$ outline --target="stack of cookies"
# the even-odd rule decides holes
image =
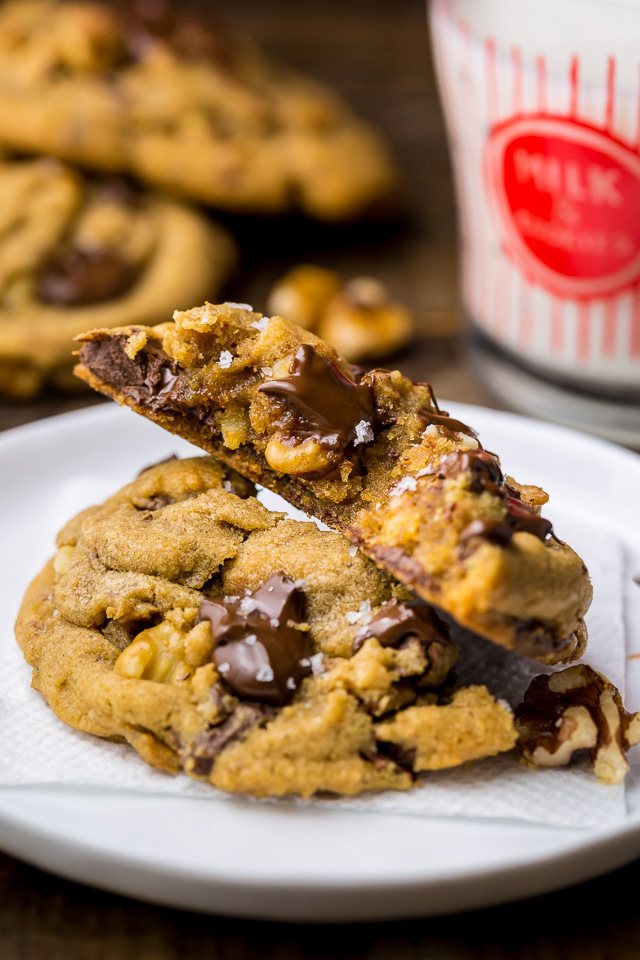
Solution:
[[[93,330],[82,335],[77,375],[91,386],[207,451],[206,457],[157,463],[104,503],[84,511],[59,532],[57,553],[28,589],[17,623],[17,638],[34,672],[33,683],[64,722],[90,734],[127,741],[148,762],[165,771],[183,772],[225,790],[260,796],[344,794],[415,787],[433,772],[516,749],[531,764],[560,767],[587,750],[600,780],[619,783],[627,773],[626,751],[640,739],[640,714],[627,714],[617,690],[606,678],[581,662],[535,678],[520,705],[498,701],[483,684],[457,685],[454,670],[458,651],[449,629],[460,627],[549,667],[573,662],[585,653],[591,586],[585,564],[540,514],[548,495],[503,474],[498,457],[484,449],[474,429],[440,409],[429,386],[382,369],[362,374],[317,336],[277,316],[266,317],[239,303],[193,308],[158,326]],[[257,482],[327,525],[322,529],[269,510],[255,497]]]
[[[66,388],[72,384],[70,358],[72,336],[91,327],[158,323],[174,309],[215,297],[236,259],[230,234],[186,202],[194,202],[237,213],[280,214],[296,210],[320,220],[345,221],[388,206],[396,191],[396,171],[381,140],[328,89],[266,58],[250,40],[188,14],[181,4],[131,2],[110,5],[70,0],[9,0],[0,10],[0,163],[0,397],[28,398],[50,383]]]

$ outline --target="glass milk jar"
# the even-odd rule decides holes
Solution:
[[[473,329],[472,344],[479,371],[498,394],[522,409],[581,426],[624,442],[640,442],[640,0],[432,0],[429,9],[436,68],[453,157],[460,218],[463,304]]]

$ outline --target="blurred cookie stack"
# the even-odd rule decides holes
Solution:
[[[382,141],[334,94],[316,82],[268,59],[249,39],[189,12],[180,4],[141,0],[111,5],[69,0],[12,0],[0,12],[0,398],[28,399],[47,387],[71,388],[72,336],[88,328],[158,323],[204,299],[215,299],[239,257],[231,232],[193,203],[229,213],[277,216],[295,212],[323,221],[345,222],[391,206],[397,193],[397,173]],[[410,332],[411,319],[388,299],[384,289],[362,278],[343,287],[342,278],[305,267],[284,280],[284,297],[300,289],[314,319],[307,325],[354,331],[355,348],[340,344],[353,359],[376,357],[400,347]],[[283,284],[270,295],[273,306],[282,309]],[[316,284],[320,299],[309,301],[309,275]]]

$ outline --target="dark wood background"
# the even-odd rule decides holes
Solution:
[[[321,227],[297,219],[232,222],[245,250],[243,271],[231,284],[225,296],[262,308],[270,283],[299,259],[335,266],[347,276],[365,272],[380,276],[398,297],[409,303],[418,317],[420,337],[396,362],[409,376],[432,382],[438,396],[496,406],[465,360],[457,293],[456,225],[452,185],[443,125],[432,70],[423,2],[416,0],[219,0],[214,9],[261,41],[272,53],[332,84],[388,135],[406,179],[407,214],[393,226]],[[513,905],[458,916],[407,922],[345,926],[299,926],[224,919],[159,908],[67,882],[0,854],[0,960],[273,960],[532,960],[637,960],[640,956],[639,863],[573,889]],[[97,401],[82,395],[72,398],[53,396],[21,406],[0,405],[0,430]]]

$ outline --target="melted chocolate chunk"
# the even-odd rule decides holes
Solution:
[[[473,537],[481,537],[494,543],[505,546],[511,542],[514,531],[508,522],[496,519],[474,520],[460,533],[460,542],[464,542]]]
[[[230,716],[221,723],[202,734],[195,740],[192,746],[192,772],[199,776],[208,776],[212,768],[215,757],[231,744],[242,738],[247,733],[265,719],[265,711],[259,707],[243,704],[239,704]]]
[[[495,519],[477,520],[471,522],[460,534],[460,541],[463,542],[473,537],[478,536],[500,545],[509,545],[515,532],[527,532],[537,537],[544,542],[550,534],[558,542],[553,531],[551,522],[537,515],[529,505],[512,497],[507,497],[508,514],[504,520]]]
[[[365,383],[357,383],[347,377],[334,362],[320,356],[312,346],[303,343],[298,349],[291,368],[291,376],[283,380],[264,383],[258,388],[261,392],[286,402],[293,412],[283,420],[284,436],[301,441],[313,437],[326,448],[341,455],[348,445],[369,442],[373,437],[373,424],[375,417],[375,408],[371,387]]]
[[[554,536],[551,522],[536,514],[534,510],[529,505],[522,501],[513,497],[509,497],[507,501],[508,509],[508,521],[515,532],[522,531],[530,533],[537,537],[543,541],[550,535]]]
[[[184,411],[184,406],[179,403],[180,371],[174,361],[155,343],[148,343],[138,352],[133,360],[126,354],[125,347],[127,341],[125,337],[111,337],[104,340],[85,342],[80,351],[80,360],[95,376],[122,391],[136,403],[154,409]]]
[[[439,619],[431,607],[425,605],[411,606],[401,603],[395,598],[385,604],[364,628],[359,631],[353,643],[353,652],[356,653],[363,645],[366,640],[373,637],[383,646],[397,646],[411,636],[417,636],[425,649],[435,640],[442,643],[448,643],[449,639],[444,625]]]
[[[498,496],[504,496],[506,491],[504,477],[496,458],[491,454],[481,450],[475,451],[457,451],[446,457],[430,472],[442,478],[454,478],[463,473],[469,472],[473,475],[470,488],[473,492],[479,493],[485,491]]]
[[[130,263],[115,253],[106,249],[89,251],[69,247],[43,263],[36,278],[36,296],[42,303],[71,306],[87,305],[114,299],[130,290],[139,275],[139,266]]]
[[[423,408],[418,411],[419,418],[428,425],[435,425],[443,428],[446,434],[453,437],[457,434],[464,434],[476,439],[478,438],[477,432],[463,422],[451,417],[444,411],[440,411],[436,413]]]
[[[242,598],[227,597],[219,600],[202,600],[197,620],[210,620],[214,644],[213,658],[223,682],[236,694],[244,699],[282,706],[289,701],[302,680],[311,673],[310,658],[313,654],[313,647],[308,632],[298,629],[296,625],[304,621],[305,598],[303,593],[294,582],[281,573],[275,573],[252,594]]]

